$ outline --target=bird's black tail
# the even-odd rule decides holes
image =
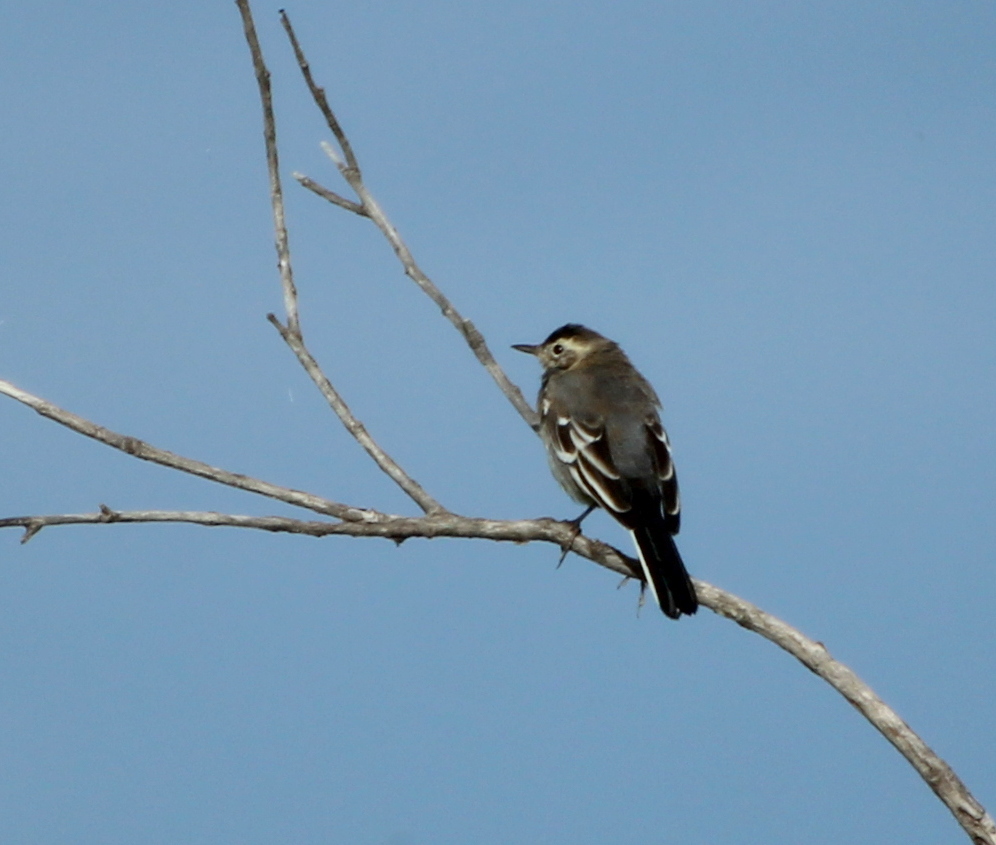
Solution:
[[[662,611],[670,618],[677,619],[683,614],[694,614],[699,606],[693,585],[657,501],[650,506],[632,512],[632,523],[628,526],[636,545],[644,575]]]

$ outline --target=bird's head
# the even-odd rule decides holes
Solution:
[[[566,324],[553,332],[540,345],[516,344],[512,348],[536,356],[545,371],[570,369],[586,359],[593,353],[615,347],[614,343],[591,329],[578,324]]]

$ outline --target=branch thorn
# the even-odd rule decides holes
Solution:
[[[26,544],[30,539],[40,532],[44,526],[44,522],[40,520],[34,520],[25,527],[24,534],[19,542],[23,545]]]

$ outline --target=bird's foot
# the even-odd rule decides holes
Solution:
[[[584,519],[595,509],[596,505],[591,505],[576,519],[568,521],[568,524],[572,526],[572,532],[569,538],[562,547],[562,553],[560,557],[556,568],[560,568],[571,548],[574,542],[581,532],[581,525]]]

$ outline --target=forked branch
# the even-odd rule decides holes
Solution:
[[[294,282],[280,175],[276,128],[269,74],[259,43],[248,0],[237,0],[260,94],[272,208],[276,237],[275,242],[287,316],[286,327],[272,313],[268,317],[345,427],[380,468],[411,498],[428,514],[445,512],[445,508],[424,490],[372,437],[325,375],[305,345],[299,318],[298,296]],[[346,142],[350,159],[354,161],[351,150]]]
[[[281,10],[281,21],[289,39],[298,64],[315,104],[321,112],[336,141],[338,152],[328,143],[322,145],[344,179],[359,199],[359,203],[354,203],[300,173],[293,174],[300,184],[333,204],[371,219],[390,244],[406,274],[439,308],[441,312],[460,333],[475,356],[491,376],[502,392],[530,427],[538,430],[538,417],[517,386],[507,376],[495,358],[481,333],[469,319],[463,317],[443,293],[418,265],[409,249],[365,184],[358,161],[346,134],[328,102],[325,90],[315,82],[310,66],[287,14]]]
[[[368,509],[356,508],[316,496],[312,494],[276,485],[241,474],[232,472],[158,448],[138,438],[120,434],[61,408],[6,381],[0,380],[0,393],[16,400],[71,430],[135,457],[235,488],[258,494],[319,513],[349,521],[365,521],[378,518],[376,512]]]

